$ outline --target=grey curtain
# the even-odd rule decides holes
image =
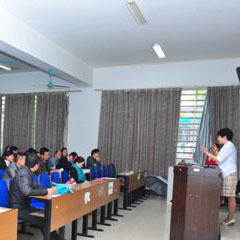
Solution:
[[[36,121],[35,142],[35,146],[38,150],[42,147],[47,147],[51,150],[54,151],[63,147],[64,141],[64,134],[67,121],[69,100],[66,93],[42,93],[37,95],[37,102]]]
[[[208,100],[209,104],[210,122],[210,127],[212,132],[213,140],[215,143],[217,132],[219,129],[227,127],[233,130],[234,134],[234,142],[236,147],[238,151],[238,159],[240,159],[239,151],[240,139],[240,126],[239,121],[240,117],[239,86],[233,86],[229,87],[212,87],[208,88]]]
[[[201,146],[206,146],[209,150],[212,144],[212,137],[210,123],[210,118],[208,102],[208,97],[207,97],[205,102],[205,106],[204,106],[202,118],[198,136],[198,139],[196,149],[194,156],[194,161],[202,165],[203,164],[205,164],[206,159],[206,155],[201,152]]]
[[[34,94],[15,94],[13,95],[6,95],[5,110],[4,121],[3,146],[11,145],[15,145],[19,147],[20,151],[24,151],[32,145],[32,140],[33,134],[32,129],[33,125],[34,109]]]
[[[103,162],[107,163],[114,162],[119,171],[143,169],[147,169],[150,174],[160,175],[166,177],[168,172],[168,167],[175,163],[176,155],[178,124],[180,105],[181,89],[149,89],[151,90],[113,91],[103,91],[102,96],[101,111],[99,133],[99,147],[101,151]]]

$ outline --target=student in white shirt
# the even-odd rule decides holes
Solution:
[[[236,200],[236,188],[238,179],[237,172],[238,172],[237,165],[237,152],[235,146],[232,142],[233,134],[232,130],[228,128],[220,129],[217,134],[218,138],[218,143],[223,145],[223,146],[217,156],[215,156],[208,152],[207,148],[203,146],[202,148],[202,152],[212,159],[219,163],[219,168],[221,169],[222,173],[223,182],[222,187],[222,196],[228,198],[229,210],[228,217],[223,221],[223,225],[227,226],[232,225],[235,223]]]

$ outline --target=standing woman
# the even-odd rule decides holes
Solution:
[[[228,128],[225,128],[218,131],[217,136],[218,143],[223,145],[223,146],[217,156],[215,156],[208,152],[207,148],[203,146],[202,148],[202,152],[212,159],[219,163],[219,168],[221,169],[222,173],[223,182],[222,187],[222,196],[227,197],[229,206],[229,212],[227,218],[221,223],[225,226],[233,225],[235,222],[236,201],[235,196],[236,198],[236,188],[238,179],[237,172],[238,172],[237,167],[237,152],[235,146],[232,142],[233,134],[232,130]]]

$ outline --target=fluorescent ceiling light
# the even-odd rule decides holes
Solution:
[[[155,44],[153,47],[153,48],[155,52],[159,58],[165,58],[165,55],[160,45],[159,44]]]
[[[0,64],[0,68],[5,69],[3,70],[11,71],[12,69],[10,67],[3,65]]]
[[[127,2],[127,6],[130,12],[133,16],[135,19],[137,23],[137,24],[142,25],[147,24],[147,22],[143,14],[137,4],[135,0],[128,0]]]

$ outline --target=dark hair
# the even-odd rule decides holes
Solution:
[[[29,154],[27,157],[26,166],[30,168],[32,168],[37,164],[40,162],[40,158],[35,154]]]
[[[11,146],[6,146],[4,150],[3,157],[5,157],[6,153],[10,151],[11,151]]]
[[[7,151],[9,152],[6,152],[4,158],[5,156],[5,158],[10,156],[15,154],[11,151]]]
[[[74,161],[74,163],[80,163],[85,162],[85,159],[82,157],[81,156],[77,157]]]
[[[221,147],[221,145],[217,143],[216,143],[212,145],[216,145],[216,146],[218,149],[218,151]]]
[[[62,152],[60,150],[56,150],[55,153],[56,155],[58,152]]]
[[[32,148],[29,148],[26,152],[26,154],[38,154],[39,153],[36,149]]]
[[[71,156],[74,158],[78,157],[78,154],[75,152],[73,152],[68,155]]]
[[[99,149],[93,149],[91,152],[91,156],[92,156],[97,153],[100,153]]]
[[[19,150],[18,147],[14,146],[11,146],[11,151],[18,151]]]
[[[62,153],[64,150],[69,150],[67,148],[63,147],[61,150]]]
[[[228,128],[222,128],[224,129],[220,129],[217,134],[218,136],[225,137],[228,139],[226,140],[232,141],[234,135],[232,130]]]
[[[16,162],[23,157],[27,155],[23,153],[18,153],[16,157],[15,162]]]
[[[40,149],[40,155],[44,155],[46,153],[51,151],[47,148],[45,147],[44,147]]]

